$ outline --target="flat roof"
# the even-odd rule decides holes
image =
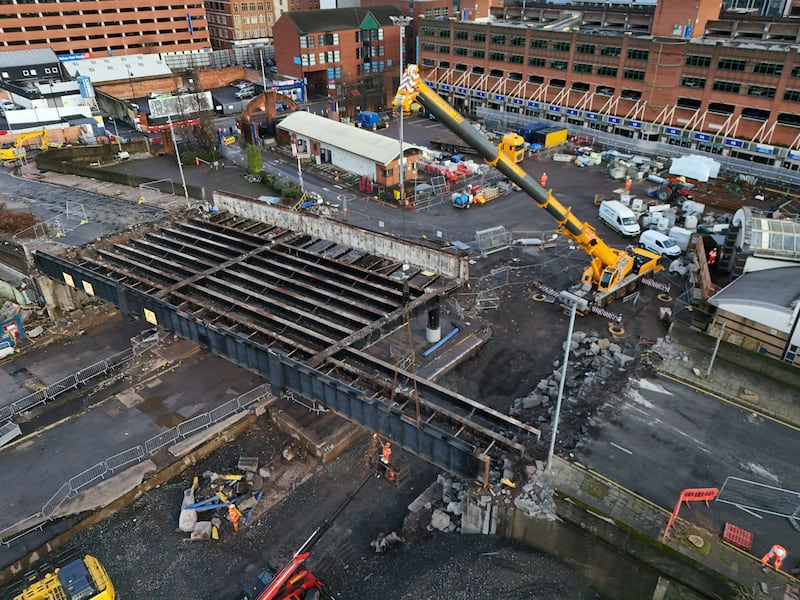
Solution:
[[[724,308],[727,303],[758,305],[756,306],[779,308],[783,310],[791,310],[796,302],[800,299],[800,266],[775,268],[745,273],[709,299],[709,303],[715,306]]]

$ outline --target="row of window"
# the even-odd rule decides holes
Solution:
[[[44,74],[49,75],[58,75],[60,72],[58,67],[54,66],[55,67],[44,67],[43,70]],[[23,77],[37,77],[38,73],[37,69],[32,69],[28,69],[22,70]],[[0,75],[1,79],[10,80],[10,74],[4,70]]]
[[[188,34],[188,27],[179,28],[144,30],[137,31],[135,36],[125,36],[121,33],[113,34],[100,33],[79,35],[73,34],[67,37],[48,37],[44,41],[52,45],[64,43],[82,42],[98,40],[117,40],[124,37],[131,39],[141,38],[141,36],[152,36],[156,39],[160,36],[175,34]],[[29,45],[30,41],[25,39],[19,40],[11,40],[0,37],[0,47],[25,46]],[[125,45],[106,46],[111,50],[123,50],[127,48],[145,47],[145,43],[129,43]],[[188,38],[170,40],[166,45],[189,43],[194,43],[194,40]],[[205,28],[194,27],[195,37],[197,37],[199,31],[205,31]],[[97,27],[88,31],[98,31]],[[151,41],[146,45],[154,45]],[[76,53],[83,52],[76,49]],[[154,44],[160,46],[159,42]]]
[[[752,63],[751,73],[763,75],[774,75],[778,76],[782,75],[784,65],[781,63],[763,62]],[[717,70],[744,72],[748,70],[749,61],[741,59],[724,58],[717,61]],[[708,68],[712,67],[712,59],[710,56],[698,55],[686,55],[685,66]],[[791,68],[790,76],[800,78],[800,65]]]
[[[263,2],[243,2],[240,4],[235,2],[233,5],[233,13],[239,12],[239,5],[242,11],[264,11],[264,6]]]

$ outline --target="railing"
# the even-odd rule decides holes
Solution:
[[[35,530],[43,528],[47,521],[52,520],[60,506],[79,492],[116,473],[120,469],[140,462],[160,449],[174,443],[224,420],[237,413],[242,412],[270,394],[269,384],[263,384],[207,412],[189,419],[170,429],[150,438],[142,444],[114,455],[96,464],[71,478],[63,484],[44,505],[41,511],[24,519],[18,523],[0,531],[0,543],[8,547],[16,540]]]

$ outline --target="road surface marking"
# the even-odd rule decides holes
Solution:
[[[629,450],[621,446],[620,446],[613,442],[610,442],[611,445],[620,450],[630,455],[632,455],[632,451]]]

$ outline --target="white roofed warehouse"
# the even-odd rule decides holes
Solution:
[[[328,163],[359,177],[367,177],[376,185],[389,188],[399,184],[399,170],[400,144],[398,140],[303,111],[298,111],[289,115],[277,125],[277,129],[293,143],[301,156],[306,155],[317,164]],[[413,145],[403,144],[406,169],[405,178],[406,182],[414,178],[419,148]]]

